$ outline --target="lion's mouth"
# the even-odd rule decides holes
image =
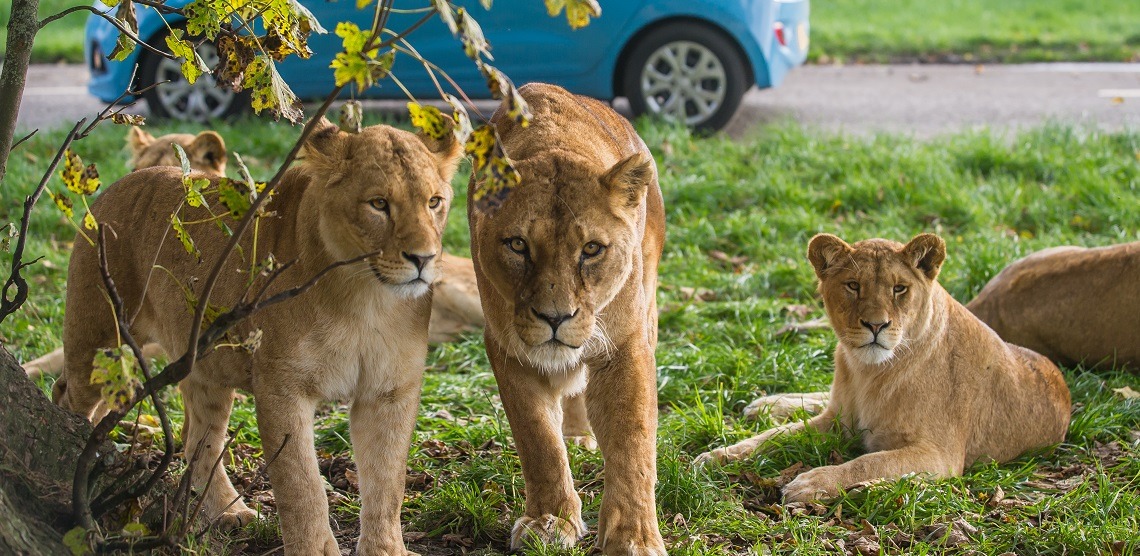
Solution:
[[[556,338],[552,338],[543,344],[549,345],[560,346],[565,347],[576,350],[581,348],[583,346],[579,345],[575,346],[562,341],[562,340]]]

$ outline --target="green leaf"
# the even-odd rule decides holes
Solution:
[[[49,191],[49,194],[58,210],[62,213],[69,219],[73,218],[73,202],[67,195],[62,193],[58,194]]]
[[[86,556],[94,553],[89,544],[87,538],[89,532],[80,525],[68,531],[63,537],[62,541],[65,547],[67,547],[73,556]]]
[[[135,539],[139,539],[149,534],[150,532],[146,525],[139,523],[128,523],[123,527],[122,532],[124,537]]]
[[[192,207],[196,207],[208,206],[202,192],[210,183],[208,178],[194,178],[190,176],[192,171],[190,162],[182,146],[177,143],[172,143],[172,146],[181,165],[182,179],[183,186],[186,191],[185,198],[188,205]]]
[[[218,200],[229,211],[232,218],[239,221],[248,211],[252,204],[252,200],[249,186],[244,182],[223,178],[218,183]]]
[[[489,60],[494,59],[490,52],[490,46],[486,40],[479,24],[468,13],[464,8],[459,8],[457,12],[458,18],[458,29],[465,54],[473,60],[479,61],[481,56]]]
[[[216,0],[195,0],[183,8],[183,13],[186,18],[186,30],[192,36],[204,36],[211,40],[216,39],[221,28],[224,13],[228,13],[228,9],[222,4]]]
[[[442,139],[449,131],[448,126],[444,120],[442,113],[438,108],[428,105],[422,105],[416,102],[408,102],[407,105],[409,112],[412,125],[422,130],[425,134],[434,139]]]
[[[465,146],[465,152],[472,157],[472,171],[477,177],[477,182],[472,196],[476,206],[482,210],[491,210],[500,206],[511,190],[520,183],[521,177],[503,150],[494,129],[488,125],[483,125],[473,131]]]
[[[204,73],[209,73],[210,71],[196,51],[193,44],[182,38],[185,33],[183,29],[173,29],[171,34],[167,35],[165,40],[168,48],[172,54],[181,60],[181,71],[188,83],[192,84]]]
[[[340,106],[339,113],[339,128],[348,133],[358,133],[362,130],[363,124],[363,107],[361,102],[355,99],[347,101]]]
[[[458,32],[458,29],[453,11],[450,2],[447,0],[431,0],[432,6],[436,9],[439,14],[440,18],[449,29],[454,37]]]
[[[258,55],[246,69],[243,83],[244,87],[251,90],[252,96],[251,106],[257,114],[266,109],[271,110],[275,117],[284,117],[289,121],[295,124],[303,122],[303,107],[300,101],[277,72],[274,62],[266,56]]]
[[[84,166],[81,157],[68,148],[65,152],[64,167],[60,174],[61,178],[68,190],[75,194],[89,196],[96,192],[101,184],[98,172],[94,164]]]
[[[601,16],[601,8],[597,0],[545,0],[545,4],[547,8],[548,14],[552,17],[557,16],[565,7],[567,20],[572,29],[578,29],[588,25],[591,17],[597,18]]]
[[[138,36],[139,31],[134,3],[130,0],[124,0],[119,6],[113,19],[117,21],[121,26],[131,31],[133,35]],[[125,60],[134,49],[136,45],[135,41],[126,34],[120,33],[117,40],[115,48],[107,55],[110,60],[121,61]]]
[[[122,345],[116,348],[101,348],[97,350],[93,360],[93,367],[89,383],[100,387],[101,398],[111,410],[124,410],[129,407],[135,392],[142,384],[137,371],[138,366],[134,354],[127,345]]]
[[[197,261],[201,262],[201,255],[195,244],[193,239],[186,230],[182,221],[176,214],[171,214],[171,224],[177,238],[182,244],[187,253],[195,257]]]
[[[472,132],[472,126],[469,114],[458,98],[450,94],[444,93],[442,98],[452,107],[453,111],[452,117],[455,122],[453,132],[460,143],[465,143]]]

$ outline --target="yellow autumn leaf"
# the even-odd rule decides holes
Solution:
[[[410,115],[411,123],[433,139],[439,139],[445,136],[449,130],[442,113],[438,108],[428,105],[422,105],[416,102],[408,102],[407,106]]]

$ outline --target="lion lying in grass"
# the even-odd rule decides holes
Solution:
[[[1014,262],[994,277],[966,307],[1008,342],[1034,350],[1064,365],[1126,365],[1140,371],[1140,241],[1100,248],[1058,247],[1041,251]]]
[[[433,343],[454,341],[459,335],[481,329],[485,323],[479,299],[471,259],[442,253],[436,263],[439,276],[433,286],[432,311],[428,339]],[[223,138],[215,131],[204,131],[196,135],[184,134],[170,134],[156,137],[136,126],[132,126],[128,132],[127,143],[132,154],[131,165],[134,170],[160,166],[181,166],[171,144],[178,144],[183,148],[192,169],[212,177],[224,177],[227,163],[227,151]],[[42,374],[55,375],[63,370],[64,360],[63,348],[59,348],[22,365],[28,375],[34,377]],[[149,358],[163,357],[167,354],[156,344],[151,343],[143,346],[145,356]]]
[[[258,223],[257,247],[248,233],[219,278],[210,303],[224,306],[260,289],[269,279],[263,274],[250,275],[249,268],[270,253],[280,262],[294,262],[273,284],[269,294],[296,287],[335,263],[368,255],[360,261],[331,270],[303,295],[257,312],[230,332],[238,340],[260,333],[260,346],[251,352],[232,345],[211,350],[179,386],[187,409],[183,441],[206,518],[231,526],[247,523],[257,516],[240,498],[220,464],[235,387],[252,392],[256,400],[257,422],[279,515],[286,554],[340,556],[340,549],[329,525],[328,505],[313,444],[314,411],[323,399],[351,399],[350,429],[361,491],[359,555],[406,555],[400,526],[406,459],[416,417],[428,343],[431,291],[461,146],[451,133],[438,141],[385,126],[368,127],[358,134],[345,134],[326,121],[306,143],[302,164],[289,170]],[[206,208],[186,206],[181,173],[177,168],[157,167],[135,171],[108,188],[90,209],[106,232],[108,267],[131,320],[131,330],[137,340],[157,343],[169,353],[182,353],[192,325],[186,295],[198,297],[210,265],[196,261],[167,228],[176,209],[207,262],[216,260],[227,239]],[[93,358],[99,350],[120,345],[93,245],[79,239],[69,265],[64,333],[65,369],[52,396],[58,404],[91,418],[101,401],[100,385],[91,383]],[[215,178],[206,197],[209,206],[220,207]]]
[[[833,496],[856,483],[919,472],[939,477],[959,476],[965,467],[981,459],[1008,461],[1029,450],[1063,441],[1070,418],[1070,393],[1057,367],[1044,356],[1004,342],[946,292],[936,280],[946,254],[944,240],[930,233],[917,236],[905,245],[877,238],[849,245],[834,235],[822,234],[811,239],[807,255],[818,277],[827,315],[839,339],[835,355],[835,374],[827,409],[809,420],[782,425],[739,443],[700,455],[698,463],[745,459],[778,436],[808,428],[826,432],[838,423],[845,435],[860,433],[866,454],[843,464],[819,467],[802,474],[784,488],[785,501],[802,501]]]

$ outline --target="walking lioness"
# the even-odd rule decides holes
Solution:
[[[223,446],[235,388],[247,389],[256,397],[257,419],[287,555],[341,554],[329,525],[328,506],[313,445],[314,410],[322,399],[351,400],[350,429],[360,481],[361,501],[359,555],[405,555],[399,519],[404,489],[405,462],[416,415],[426,353],[432,284],[452,190],[450,183],[461,153],[452,133],[437,141],[385,126],[372,126],[357,134],[345,134],[325,121],[306,144],[302,163],[288,171],[258,227],[256,250],[250,233],[221,276],[209,302],[227,307],[249,292],[258,292],[266,277],[250,275],[250,268],[271,253],[280,263],[295,262],[273,284],[269,293],[300,285],[333,263],[372,254],[359,262],[334,269],[300,297],[267,308],[241,323],[231,334],[239,340],[260,329],[261,346],[252,352],[224,346],[208,353],[180,385],[186,408],[184,443],[207,518],[221,517],[230,524],[245,523],[256,516],[241,500],[217,461]],[[156,342],[171,354],[183,353],[189,333],[188,295],[196,296],[227,238],[205,208],[182,207],[179,214],[203,255],[199,264],[166,227],[186,196],[179,169],[163,167],[136,171],[109,187],[91,208],[106,233],[109,270],[133,320],[131,330],[139,341]],[[93,357],[97,349],[118,345],[94,246],[78,240],[69,267],[64,333],[65,371],[55,390],[57,403],[89,416],[100,399],[99,386],[90,384]],[[216,195],[206,195],[207,206],[220,207]]]
[[[825,310],[839,340],[830,400],[824,412],[806,421],[782,425],[740,443],[701,455],[699,462],[743,459],[762,447],[767,440],[808,427],[826,432],[837,420],[845,433],[861,433],[866,454],[840,465],[818,467],[798,476],[784,488],[785,501],[801,501],[831,496],[852,485],[877,478],[894,478],[911,473],[926,473],[936,477],[958,476],[966,466],[980,459],[1009,460],[1028,450],[1063,441],[1070,418],[1070,394],[1056,365],[1035,352],[1008,344],[953,299],[936,280],[946,254],[944,240],[933,234],[920,234],[905,245],[878,238],[849,245],[835,235],[819,234],[809,242],[808,257],[818,277]]]
[[[529,539],[572,546],[586,531],[560,430],[565,417],[559,399],[584,391],[585,408],[605,461],[605,484],[598,523],[597,546],[607,555],[665,555],[655,513],[657,398],[654,350],[657,338],[657,268],[664,240],[664,209],[653,158],[630,124],[603,104],[550,85],[528,84],[519,90],[535,115],[528,128],[517,125],[502,107],[491,120],[523,180],[497,208],[482,208],[468,196],[473,259],[486,321],[485,343],[521,460],[526,488],[526,508],[512,529],[511,546],[516,549]],[[472,181],[468,191],[476,192],[483,184]]]

